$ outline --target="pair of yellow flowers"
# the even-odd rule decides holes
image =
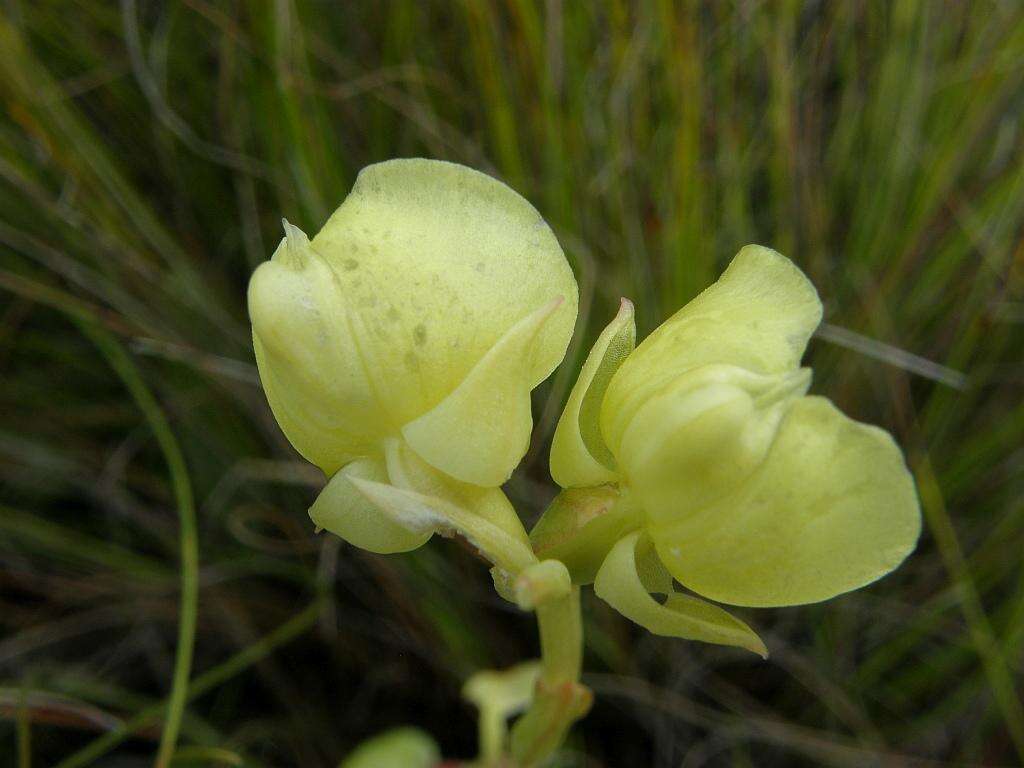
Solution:
[[[312,241],[291,224],[273,258],[255,271],[247,294],[260,376],[274,414],[294,447],[330,479],[309,512],[317,525],[364,549],[384,554],[415,549],[437,532],[463,531],[497,565],[499,576],[513,576],[538,558],[562,561],[575,584],[595,583],[595,592],[623,614],[658,634],[736,645],[764,654],[764,645],[747,626],[712,603],[676,590],[673,581],[713,601],[740,606],[783,606],[820,601],[872,582],[895,568],[914,547],[921,526],[914,483],[890,434],[847,418],[826,399],[807,395],[811,374],[799,361],[823,311],[814,286],[789,259],[758,245],[742,249],[719,279],[636,347],[633,307],[627,300],[592,348],[557,426],[551,450],[551,474],[563,489],[528,538],[501,488],[526,452],[532,427],[530,392],[560,364],[573,331],[579,298],[573,274],[549,226],[528,202],[499,181],[460,165],[428,160],[396,160],[364,168],[346,200]]]

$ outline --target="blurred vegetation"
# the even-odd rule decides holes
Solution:
[[[462,162],[501,177],[532,201],[556,230],[582,285],[579,331],[565,366],[537,392],[535,445],[508,492],[531,521],[552,495],[545,445],[583,355],[623,294],[636,300],[644,334],[710,282],[742,244],[759,241],[790,255],[812,278],[826,302],[826,324],[808,351],[816,386],[852,415],[894,431],[914,468],[928,522],[917,553],[896,573],[870,588],[815,607],[743,612],[773,650],[767,664],[739,651],[647,636],[594,599],[587,602],[587,681],[598,697],[561,759],[565,766],[1021,765],[1024,750],[1024,5],[1014,0],[949,1],[536,3],[529,0],[331,4],[314,0],[2,1],[0,20],[0,765],[151,765],[176,677],[181,733],[176,765],[332,766],[367,735],[404,722],[434,733],[448,756],[473,754],[473,712],[458,699],[462,680],[477,667],[509,665],[536,654],[534,622],[495,597],[485,570],[458,542],[438,542],[410,556],[375,557],[313,532],[305,510],[323,479],[291,451],[270,417],[253,368],[244,300],[247,275],[279,242],[281,216],[315,232],[368,162],[418,154]],[[187,597],[198,583],[197,613]]]

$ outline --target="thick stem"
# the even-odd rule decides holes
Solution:
[[[479,762],[486,766],[496,765],[500,762],[507,734],[506,722],[504,713],[495,713],[481,710],[478,723],[478,737],[480,753]]]
[[[567,596],[543,603],[537,609],[542,657],[542,668],[534,700],[528,710],[515,724],[512,730],[511,748],[516,765],[525,768],[539,765],[560,746],[569,727],[589,710],[592,697],[590,691],[578,683],[582,659],[582,629],[579,588],[574,586]]]
[[[561,682],[570,681],[575,682],[580,676],[582,660],[582,626],[580,604],[580,589],[574,586],[569,595],[543,603],[536,609],[540,640],[542,660],[541,680],[551,685]]]
[[[573,585],[565,595],[541,600],[536,608],[541,650],[541,669],[534,697],[528,709],[514,724],[511,734],[511,750],[516,768],[532,768],[541,764],[561,745],[569,728],[590,709],[592,693],[578,682],[581,673],[583,636],[579,587]],[[485,762],[493,756],[495,736],[493,723],[483,722],[487,718],[481,713],[480,731],[481,757]],[[525,538],[525,531],[510,530],[511,524],[521,524],[517,517],[514,523],[507,520],[503,530],[515,540],[521,532]],[[511,568],[511,573],[518,575],[524,568]],[[528,554],[537,562],[536,557],[531,550]]]

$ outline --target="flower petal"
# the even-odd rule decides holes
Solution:
[[[401,440],[389,439],[385,444],[386,463],[391,485],[445,500],[487,520],[524,544],[529,546],[529,540],[516,511],[500,488],[478,486],[459,481],[429,465]]]
[[[366,455],[379,438],[388,431],[389,416],[376,397],[361,362],[357,343],[345,318],[344,299],[333,282],[331,268],[311,248],[304,234],[286,222],[287,235],[271,259],[255,271],[248,286],[248,307],[252,323],[254,350],[261,381],[273,412],[287,438],[301,455],[331,476],[352,459]]]
[[[435,467],[460,480],[482,486],[498,487],[507,480],[527,450],[532,426],[530,391],[535,384],[533,360],[536,340],[546,324],[551,321],[562,302],[562,298],[556,298],[520,320],[489,350],[458,386],[439,404],[402,428],[403,437],[420,456]]]
[[[486,670],[475,673],[465,684],[462,691],[463,697],[475,704],[479,711],[480,756],[477,762],[481,765],[496,765],[503,761],[501,755],[508,751],[508,734],[507,719],[527,709],[534,698],[538,679],[541,671],[540,661],[529,661],[504,670]]]
[[[350,463],[332,477],[308,512],[316,525],[335,534],[356,546],[375,553],[385,554],[409,551],[418,548],[430,538],[432,532],[428,530],[411,532],[408,528],[393,521],[359,492],[351,482],[357,478],[386,483],[388,478],[383,462],[375,459],[363,458]]]
[[[475,673],[467,680],[462,689],[463,697],[478,707],[484,717],[492,717],[503,721],[524,710],[533,699],[537,680],[540,674],[541,664],[535,660],[521,663],[503,670],[483,670]]]
[[[804,397],[793,404],[780,425],[777,437],[761,467],[734,494],[695,513],[679,515],[676,520],[652,526],[649,530],[662,560],[676,579],[693,591],[719,602],[748,606],[781,606],[817,602],[870,583],[896,568],[914,547],[922,524],[914,483],[898,447],[886,431],[850,420],[823,397]]]
[[[419,535],[435,531],[448,536],[459,534],[463,536],[494,564],[512,576],[537,561],[529,547],[513,535],[491,522],[446,500],[374,481],[354,478],[351,482],[366,498],[398,524]]]
[[[498,341],[521,319],[560,296],[565,299],[537,334],[523,376],[531,388],[547,377],[563,357],[573,331],[578,303],[576,281],[554,234],[531,204],[502,182],[462,165],[426,159],[400,159],[369,166],[361,171],[348,197],[314,238],[311,247],[327,261],[356,328],[363,363],[380,398],[401,426],[431,409],[451,393]]]
[[[764,459],[775,436],[780,421],[795,399],[804,395],[810,383],[810,370],[801,368],[785,374],[760,375],[729,365],[708,365],[682,375],[662,392],[651,397],[638,411],[623,435],[620,447],[621,471],[650,520],[657,525],[706,506],[729,494],[752,473]]]
[[[664,604],[658,603],[647,590],[638,568],[638,552],[651,545],[641,537],[641,532],[634,532],[618,542],[611,551],[598,572],[594,585],[596,594],[625,616],[654,634],[712,643],[742,647],[766,658],[767,650],[760,638],[743,622],[716,606],[699,599],[678,593],[671,593]]]
[[[636,335],[633,304],[623,297],[617,315],[601,333],[588,355],[558,423],[552,443],[550,464],[552,477],[562,488],[594,486],[616,480],[615,460],[600,433],[600,410],[606,389],[614,373],[634,348]]]
[[[684,373],[703,365],[720,364],[737,366],[759,374],[785,373],[796,368],[811,335],[821,320],[821,305],[813,285],[791,261],[772,250],[759,246],[747,246],[740,251],[718,281],[681,309],[639,345],[618,370],[608,387],[602,407],[602,433],[615,455],[623,434],[636,412],[649,398]]]

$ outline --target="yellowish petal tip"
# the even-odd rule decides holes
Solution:
[[[324,528],[320,526],[315,526],[314,530],[314,534],[317,535],[321,534],[324,530]]]
[[[281,218],[285,234],[285,248],[280,252],[281,256],[280,260],[287,265],[299,268],[305,264],[306,254],[310,247],[309,237],[299,228],[292,224],[287,219]]]

